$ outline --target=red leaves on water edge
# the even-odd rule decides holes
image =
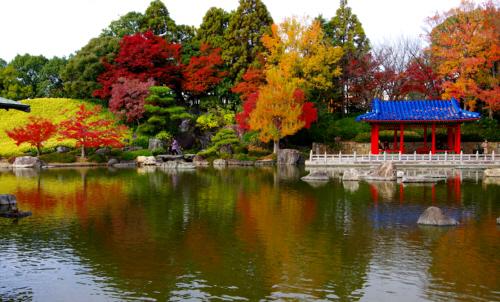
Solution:
[[[126,129],[124,126],[115,127],[114,121],[100,118],[97,117],[101,111],[101,106],[95,106],[94,108],[88,109],[82,104],[76,114],[67,120],[61,122],[60,127],[61,128],[60,133],[63,137],[73,139],[77,142],[77,147],[101,147],[105,146],[114,147],[123,147],[121,140]]]
[[[57,130],[55,125],[50,121],[46,119],[39,117],[29,116],[29,123],[24,126],[16,128],[10,131],[6,131],[6,133],[9,137],[15,141],[17,146],[23,143],[27,143],[37,148],[38,155],[40,154],[40,150],[44,142],[56,134]]]

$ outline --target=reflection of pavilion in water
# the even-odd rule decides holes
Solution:
[[[381,227],[389,225],[416,225],[416,222],[423,211],[429,206],[439,206],[449,215],[459,220],[462,215],[471,215],[458,210],[462,203],[462,195],[461,188],[463,177],[462,171],[458,170],[446,178],[444,186],[442,182],[419,184],[405,184],[398,182],[368,182],[371,199],[373,204],[371,219],[375,227]]]

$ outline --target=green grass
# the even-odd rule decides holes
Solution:
[[[91,102],[73,99],[55,98],[42,98],[20,101],[31,106],[31,112],[27,113],[15,110],[0,110],[0,156],[6,157],[18,155],[22,154],[30,150],[30,146],[27,144],[16,146],[13,140],[8,137],[4,131],[11,130],[16,127],[22,126],[26,124],[29,116],[38,116],[49,119],[54,123],[58,123],[75,113],[83,102],[87,106],[95,106]],[[59,145],[74,147],[75,143],[73,140],[59,140],[56,136],[45,143],[44,148],[47,149],[53,148]],[[101,117],[112,118],[114,116],[103,107]]]

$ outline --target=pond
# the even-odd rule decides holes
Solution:
[[[17,195],[19,209],[32,211],[34,216],[17,221],[0,218],[0,301],[153,301],[216,300],[221,301],[292,300],[375,301],[500,301],[500,227],[494,222],[500,214],[500,185],[481,182],[481,177],[466,178],[460,171],[435,185],[404,185],[396,183],[343,183],[337,179],[323,185],[311,185],[299,180],[306,172],[295,167],[206,170],[188,172],[148,169],[68,169],[37,171],[25,170],[0,172],[0,192]],[[461,222],[459,227],[422,227],[415,224],[419,216],[430,205],[436,205]]]

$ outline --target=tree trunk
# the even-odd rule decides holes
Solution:
[[[273,153],[277,155],[279,151],[279,139],[275,140],[274,139],[274,144]]]
[[[85,158],[85,149],[83,145],[81,147],[81,157],[82,159]]]
[[[40,148],[41,150],[40,146],[36,146],[37,153],[37,157],[39,157],[41,153],[41,152]]]

